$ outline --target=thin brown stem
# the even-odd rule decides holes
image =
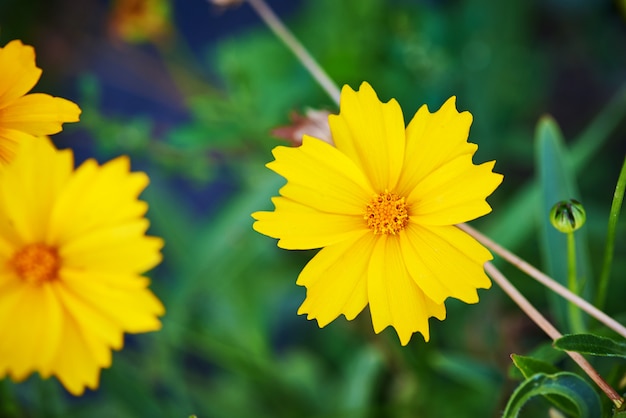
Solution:
[[[263,0],[247,0],[251,6],[274,33],[294,54],[336,104],[339,105],[340,91],[332,80],[306,49],[289,30]]]
[[[626,328],[621,324],[579,296],[573,293],[550,277],[498,244],[493,241],[473,228],[466,224],[459,224],[458,227],[472,236],[478,241],[506,260],[545,286],[569,301],[575,304],[590,315],[625,338],[626,338]]]
[[[560,338],[562,334],[534,307],[506,278],[493,264],[489,262],[485,264],[485,270],[490,276],[503,290],[524,312],[528,316],[553,340]],[[624,399],[606,382],[586,359],[579,353],[566,351],[567,353],[614,403],[617,408],[621,408],[624,403]]]

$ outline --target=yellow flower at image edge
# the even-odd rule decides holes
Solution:
[[[44,379],[54,374],[73,395],[81,395],[86,387],[94,389],[98,386],[100,369],[111,366],[111,349],[120,350],[123,345],[123,334],[146,332],[161,329],[159,317],[165,312],[162,304],[148,288],[149,280],[140,275],[161,262],[162,239],[144,235],[150,223],[144,217],[148,205],[137,198],[150,180],[141,172],[130,173],[128,157],[120,157],[100,166],[93,160],[88,160],[74,171],[72,151],[57,151],[47,139],[31,138],[23,141],[17,154],[12,162],[0,168],[0,336],[0,379],[8,374],[14,381],[21,381],[37,370]]]
[[[26,94],[36,85],[43,71],[37,67],[35,61],[35,50],[30,46],[25,46],[18,39],[10,42],[4,47],[0,48],[0,161],[9,161],[15,153],[17,145],[21,142],[24,137],[51,135],[62,131],[62,122],[78,122],[81,111],[77,105],[65,99],[39,93]]]
[[[276,147],[273,152],[275,159],[268,167],[285,178],[287,183],[273,200],[275,211],[253,213],[255,231],[279,239],[278,247],[295,250],[322,248],[300,273],[296,283],[307,288],[306,298],[298,312],[318,321],[321,328],[342,314],[349,320],[355,318],[368,304],[376,334],[388,326],[394,327],[403,345],[408,343],[413,333],[419,332],[429,341],[429,317],[446,318],[444,302],[449,296],[470,304],[478,301],[477,288],[490,288],[490,282],[483,269],[483,264],[492,257],[489,251],[455,225],[487,214],[491,209],[485,200],[502,181],[503,176],[492,172],[494,161],[475,166],[471,160],[478,146],[467,142],[472,117],[469,112],[457,112],[453,96],[434,114],[423,105],[406,128],[401,110],[395,99],[383,104],[369,84],[363,83],[357,93],[345,85],[341,93],[340,114],[328,117],[335,147],[317,138],[305,136],[300,148]]]

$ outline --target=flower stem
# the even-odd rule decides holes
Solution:
[[[598,286],[598,291],[596,297],[595,304],[599,309],[603,308],[605,302],[608,286],[614,250],[614,246],[617,224],[626,186],[626,158],[621,169],[615,191],[613,200],[610,211],[607,236],[602,270]]]
[[[332,80],[306,49],[295,37],[263,0],[247,0],[251,6],[274,33],[294,54],[336,104],[339,105],[340,90]]]
[[[492,263],[488,262],[485,265],[485,270],[492,278],[515,303],[553,340],[560,338],[562,334],[534,307],[508,280]],[[618,409],[624,404],[624,399],[606,382],[586,359],[579,353],[566,351],[567,353],[599,387],[611,400]]]
[[[460,224],[456,226],[471,235],[478,241],[509,262],[548,288],[569,301],[574,303],[590,315],[625,338],[626,338],[626,328],[621,324],[577,295],[573,293],[550,277],[540,271],[536,268],[496,243],[467,224]]]
[[[576,249],[574,232],[568,232],[567,237],[568,271],[568,288],[573,294],[578,295],[578,287],[576,263]],[[581,313],[576,304],[571,302],[568,304],[570,325],[573,333],[583,333],[585,329],[581,315]]]

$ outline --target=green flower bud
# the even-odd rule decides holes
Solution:
[[[559,231],[563,233],[571,233],[583,226],[586,220],[586,213],[581,203],[571,198],[569,201],[561,201],[553,206],[550,212],[550,220],[553,226]]]

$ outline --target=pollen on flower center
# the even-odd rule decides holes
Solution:
[[[37,243],[27,245],[15,253],[11,261],[13,267],[21,279],[30,283],[39,284],[57,279],[60,266],[60,259],[57,249],[41,243]]]
[[[369,228],[373,230],[374,234],[397,234],[405,228],[409,219],[408,208],[404,198],[385,190],[385,192],[375,195],[367,205],[364,217]]]

